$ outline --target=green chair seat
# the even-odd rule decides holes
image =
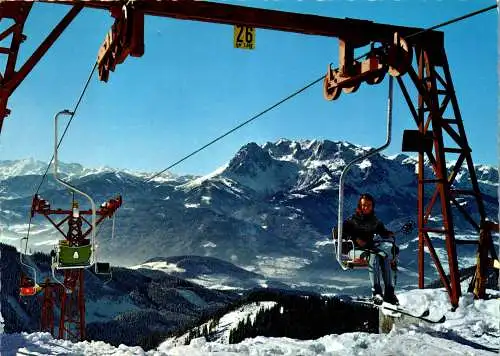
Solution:
[[[68,246],[67,242],[68,241],[64,240],[59,242],[59,267],[65,267],[86,266],[90,265],[91,251],[92,244],[80,246]]]

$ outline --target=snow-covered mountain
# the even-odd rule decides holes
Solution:
[[[60,164],[67,180],[101,202],[122,193],[124,203],[116,215],[114,239],[111,233],[112,222],[106,219],[98,232],[100,258],[119,265],[132,266],[159,257],[194,255],[218,258],[268,277],[272,276],[293,287],[336,292],[349,288],[366,287],[366,271],[339,272],[332,250],[331,228],[336,225],[339,175],[345,164],[371,149],[344,142],[310,140],[294,141],[284,139],[262,145],[250,143],[242,147],[226,165],[204,177],[164,175],[146,183],[151,173],[138,173],[107,169],[88,169],[76,164]],[[371,192],[377,200],[376,213],[390,229],[396,230],[408,220],[416,220],[416,159],[401,154],[390,157],[378,154],[355,165],[348,174],[345,187],[344,217],[353,213],[359,193]],[[17,246],[28,230],[27,219],[33,194],[47,165],[26,161],[0,161],[0,183],[0,241]],[[498,168],[478,164],[476,171],[488,214],[492,219],[498,215]],[[417,240],[415,232],[408,236],[397,236],[401,249],[401,285],[415,285]],[[43,217],[35,215],[30,228],[29,249],[47,251],[61,237]],[[71,195],[49,176],[40,191],[41,196],[49,201],[52,207],[69,208]],[[460,267],[470,266],[475,260],[473,245],[459,248]],[[468,239],[474,234],[458,212],[454,214],[458,237]],[[464,168],[457,176],[457,189],[468,186],[468,174]],[[440,236],[434,236],[435,247],[440,256],[446,252]],[[429,281],[436,276],[434,264],[427,258]],[[461,205],[472,212],[476,207],[464,198]],[[430,218],[439,222],[439,211]],[[87,202],[79,201],[84,209]]]
[[[31,175],[43,175],[47,169],[47,162],[37,161],[32,158],[28,159],[16,160],[0,160],[0,179],[5,180],[12,177]],[[86,168],[79,164],[75,163],[65,163],[61,162],[58,166],[58,172],[65,176],[70,178],[81,177],[91,174],[97,174],[101,172],[109,172],[114,170],[109,167],[103,167],[95,169],[91,168]],[[49,173],[53,173],[53,167],[51,166]]]
[[[11,160],[0,160],[0,180],[6,180],[13,177],[35,175],[43,175],[47,170],[49,175],[52,175],[54,168],[52,164],[48,167],[48,163],[28,158],[29,159]],[[119,172],[115,169],[107,166],[96,168],[83,167],[81,164],[75,163],[70,163],[58,162],[58,173],[63,177],[69,179],[83,178],[88,175],[98,175],[102,173],[113,172]],[[149,172],[145,172],[126,170],[121,170],[121,172],[126,173],[141,178],[147,179],[153,173]],[[169,172],[165,172],[158,176],[157,180],[179,178],[178,176]]]

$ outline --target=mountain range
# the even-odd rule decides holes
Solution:
[[[292,287],[328,292],[366,287],[366,271],[340,272],[334,257],[331,230],[337,223],[339,177],[344,166],[350,161],[372,149],[345,142],[310,140],[295,141],[282,139],[261,145],[249,143],[242,147],[226,165],[205,176],[178,176],[168,173],[148,181],[152,173],[116,170],[106,167],[98,169],[85,168],[78,164],[59,164],[62,177],[101,203],[119,194],[123,196],[123,204],[116,214],[113,233],[111,220],[104,221],[98,230],[98,255],[100,259],[121,266],[136,266],[156,258],[162,259],[190,255],[216,258],[266,277],[271,277]],[[354,211],[359,194],[369,192],[376,198],[376,215],[394,232],[407,221],[416,220],[417,192],[416,159],[402,154],[391,156],[376,154],[352,167],[346,178],[344,190],[344,218]],[[45,163],[29,160],[0,161],[0,242],[19,247],[19,240],[27,234],[31,199],[47,167]],[[477,164],[476,171],[488,216],[495,220],[498,215],[498,168]],[[397,236],[401,249],[401,285],[410,287],[416,284],[416,252],[418,243],[415,230],[410,236]],[[31,221],[28,250],[48,252],[61,236],[42,216],[37,215]],[[55,208],[70,209],[72,196],[68,190],[55,181],[50,170],[38,193]],[[455,214],[456,237],[477,239],[467,222],[462,220],[459,214]],[[474,263],[475,246],[460,247],[458,252],[461,268]],[[469,188],[468,170],[463,169],[457,176],[457,188]],[[445,252],[444,243],[439,236],[433,236],[436,251],[442,256]],[[428,281],[437,277],[432,261],[426,257]],[[462,207],[474,213],[475,205],[463,198]],[[77,196],[82,208],[88,208],[88,203]],[[440,214],[434,211],[431,218],[439,222]],[[426,175],[431,176],[431,167],[426,165]]]

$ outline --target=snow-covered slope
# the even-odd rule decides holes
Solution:
[[[23,354],[40,355],[147,355],[153,356],[174,355],[273,355],[277,354],[288,355],[417,355],[435,356],[452,355],[497,355],[500,347],[500,316],[498,299],[474,301],[470,294],[460,298],[460,307],[454,312],[450,312],[446,294],[443,289],[410,291],[400,295],[402,304],[418,308],[431,307],[431,316],[445,313],[447,320],[444,324],[432,325],[421,322],[402,326],[395,325],[389,334],[350,333],[329,335],[313,340],[299,340],[284,338],[258,337],[247,339],[237,344],[227,344],[224,337],[208,342],[202,337],[192,340],[189,345],[177,345],[167,340],[156,349],[146,352],[139,347],[129,347],[122,344],[117,348],[101,342],[83,342],[73,343],[61,340],[55,340],[47,333],[1,335],[0,353],[6,356]],[[244,308],[238,314],[229,314],[219,323],[220,327],[232,325],[237,320],[241,320],[252,312]],[[225,335],[227,328],[220,334]]]
[[[229,344],[230,332],[237,327],[239,322],[249,319],[254,323],[256,315],[259,311],[268,309],[276,305],[276,302],[259,302],[241,306],[238,310],[229,312],[216,322],[210,321],[203,324],[195,328],[201,335],[204,329],[208,330],[212,336],[211,341],[216,343]],[[159,349],[166,350],[189,343],[190,337],[189,332],[178,337],[169,338],[160,345]]]

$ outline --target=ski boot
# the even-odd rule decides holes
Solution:
[[[382,304],[384,300],[382,294],[382,290],[380,286],[381,285],[376,285],[372,287],[372,297],[371,299],[374,304],[380,305]]]
[[[385,291],[383,299],[384,302],[395,305],[399,305],[399,301],[396,296],[394,292],[394,287],[392,286],[387,286],[385,289]]]

